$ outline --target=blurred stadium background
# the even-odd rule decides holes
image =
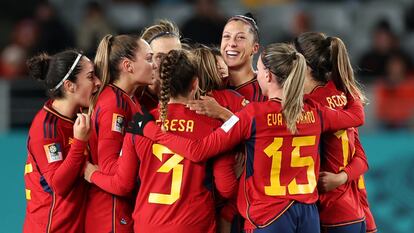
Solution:
[[[80,0],[20,1],[2,0],[0,10],[0,147],[0,173],[3,180],[3,187],[0,196],[1,204],[0,232],[21,232],[25,209],[25,199],[23,177],[26,154],[25,142],[28,128],[34,115],[41,107],[46,98],[41,86],[28,78],[24,63],[27,58],[42,51],[52,53],[67,48],[80,48],[92,59],[98,42],[106,33],[138,33],[146,26],[161,18],[170,19],[179,25],[186,41],[218,44],[225,20],[228,16],[249,11],[256,16],[261,34],[261,44],[286,41],[305,31],[320,31],[332,36],[341,37],[347,45],[358,79],[364,84],[370,103],[366,108],[366,125],[361,128],[361,140],[368,156],[370,167],[366,180],[371,206],[380,232],[389,233],[411,232],[414,227],[414,203],[409,199],[414,197],[414,125],[414,81],[412,61],[414,57],[414,2],[410,0],[317,0],[242,0],[238,1],[226,0],[100,0],[94,1]]]

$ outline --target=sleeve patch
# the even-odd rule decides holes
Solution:
[[[239,121],[239,118],[235,115],[234,115],[224,123],[223,124],[221,127],[221,129],[223,129],[227,134],[231,128]]]
[[[111,130],[115,132],[123,133],[124,128],[124,124],[125,118],[124,116],[119,114],[113,113],[112,125]]]
[[[44,145],[44,148],[48,162],[49,163],[51,163],[61,161],[63,160],[62,152],[61,147],[59,143],[51,143],[53,144]]]
[[[241,104],[243,107],[250,103],[247,99],[243,99],[241,103]]]

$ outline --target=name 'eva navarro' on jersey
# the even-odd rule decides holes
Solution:
[[[267,114],[267,122],[268,126],[279,126],[283,125],[283,115],[280,111],[280,113],[271,113]],[[315,118],[314,113],[313,111],[306,111],[302,113],[297,122],[299,124],[311,124],[316,122]]]

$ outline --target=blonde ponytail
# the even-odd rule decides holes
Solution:
[[[286,120],[286,124],[288,129],[293,133],[297,132],[296,124],[303,110],[303,104],[304,86],[306,70],[307,66],[306,61],[302,54],[296,52],[291,56],[295,56],[293,63],[293,67],[290,73],[287,78],[283,84],[283,94],[282,105],[283,109],[282,112]]]
[[[354,72],[350,62],[349,56],[345,45],[341,39],[336,37],[332,37],[331,45],[332,49],[332,72],[331,76],[337,87],[343,91],[351,93],[353,97],[361,100],[365,105],[367,102],[367,100],[360,88],[360,84],[357,81],[354,76]]]
[[[264,66],[270,70],[275,76],[276,81],[283,89],[282,105],[283,109],[282,111],[283,115],[286,120],[286,125],[290,132],[295,133],[297,132],[296,124],[302,113],[304,104],[303,101],[305,76],[307,67],[306,61],[303,55],[297,52],[293,47],[283,43],[277,43],[266,46],[262,53],[261,58]]]
[[[100,87],[98,92],[92,98],[91,104],[89,108],[89,114],[92,113],[96,104],[98,97],[105,87],[107,85],[110,83],[110,71],[109,62],[110,52],[111,40],[113,36],[109,34],[103,38],[99,44],[94,61],[95,67],[95,72],[97,76],[98,76],[102,83]]]

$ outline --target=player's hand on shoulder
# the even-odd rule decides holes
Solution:
[[[137,134],[143,136],[143,132],[146,124],[151,121],[154,121],[154,118],[148,111],[145,107],[143,107],[141,108],[142,112],[139,112],[135,113],[132,119],[128,124],[126,131],[132,134]]]
[[[187,103],[187,107],[191,110],[195,111],[197,114],[206,115],[206,116],[218,119],[224,120],[224,121],[228,119],[232,114],[230,111],[220,105],[215,99],[215,98],[208,96],[202,96],[201,95],[200,100],[194,100],[190,101]]]
[[[87,114],[83,113],[79,113],[78,115],[77,113],[77,118],[75,121],[73,131],[74,129],[74,137],[79,140],[83,141],[87,141],[89,139],[90,133],[90,128],[91,130],[90,123],[90,116]]]

